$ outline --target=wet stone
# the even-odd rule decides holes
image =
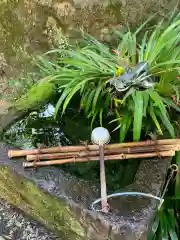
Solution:
[[[4,240],[8,239],[11,240],[60,240],[60,238],[58,237],[53,233],[44,228],[44,227],[35,221],[30,219],[26,216],[18,209],[1,200],[0,203],[0,236],[4,238]]]

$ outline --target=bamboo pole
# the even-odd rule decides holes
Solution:
[[[158,151],[172,150],[177,151],[180,149],[180,145],[160,145],[158,146],[151,146],[137,147],[113,149],[108,150],[104,150],[104,154],[106,155],[122,153],[126,154],[129,153],[142,153]],[[90,156],[95,156],[99,155],[99,151],[88,151],[90,152],[82,151],[79,152],[61,153],[44,154],[34,155],[27,155],[26,158],[27,161],[33,161],[57,159],[70,158],[76,157],[77,158],[85,157]]]
[[[8,153],[9,158],[18,157],[23,157],[27,155],[44,154],[51,153],[70,152],[89,151],[96,151],[98,150],[98,146],[96,145],[80,145],[78,146],[60,146],[56,147],[39,149],[25,150],[9,150]],[[180,139],[165,139],[161,140],[158,140],[154,141],[150,140],[138,142],[134,142],[115,144],[111,144],[105,145],[105,150],[109,150],[113,149],[129,147],[148,146],[168,145],[173,144],[180,144]]]
[[[175,151],[171,150],[169,151],[153,152],[149,153],[131,154],[127,154],[109,155],[104,157],[104,160],[119,160],[143,158],[147,158],[160,157],[158,156],[165,157],[175,156]],[[99,160],[99,156],[93,156],[93,157],[75,158],[56,160],[45,161],[33,162],[27,162],[23,163],[23,167],[28,167],[43,166],[56,165],[68,163],[85,162],[93,161],[97,161]]]
[[[66,158],[81,157],[88,156],[88,153],[86,152],[70,152],[68,153],[59,153],[45,154],[29,155],[26,156],[26,160],[29,161],[36,161],[42,160],[61,159]],[[95,153],[99,151],[92,151],[94,152],[89,152],[89,155],[93,155],[92,153]],[[97,154],[96,154],[95,155],[99,155]]]
[[[105,170],[104,155],[104,146],[103,144],[99,144],[99,153],[100,169],[100,180],[101,196],[101,204],[102,212],[107,213],[108,213],[109,209],[109,205],[107,201],[107,195],[106,178]]]

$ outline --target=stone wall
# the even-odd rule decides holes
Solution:
[[[18,77],[30,70],[29,66],[33,56],[46,51],[48,48],[57,43],[57,39],[61,40],[61,36],[65,34],[72,37],[76,37],[75,29],[83,28],[86,31],[101,39],[108,35],[109,28],[121,28],[123,24],[138,25],[146,19],[152,14],[159,11],[157,17],[166,15],[176,4],[178,0],[93,0],[37,0],[2,0],[0,4],[0,54],[5,59],[6,65],[0,64],[0,83],[5,85],[1,89],[0,94],[12,95],[12,92],[6,84],[8,79]]]

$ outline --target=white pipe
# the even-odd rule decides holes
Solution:
[[[164,201],[165,200],[161,198],[154,195],[148,193],[136,192],[121,192],[119,193],[114,193],[107,196],[107,199],[110,198],[121,196],[141,196],[149,198],[152,198],[157,200],[160,201],[160,204],[158,208],[160,208],[162,205]],[[101,198],[97,199],[91,204],[91,209],[95,211],[102,211],[100,210],[96,210],[94,207],[94,205],[100,202],[101,200]]]

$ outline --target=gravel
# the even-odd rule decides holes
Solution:
[[[14,240],[60,240],[54,233],[50,232],[46,229],[40,224],[33,220],[31,220],[26,216],[19,210],[10,205],[3,201],[1,201],[0,204],[0,240],[9,240],[7,239]]]

